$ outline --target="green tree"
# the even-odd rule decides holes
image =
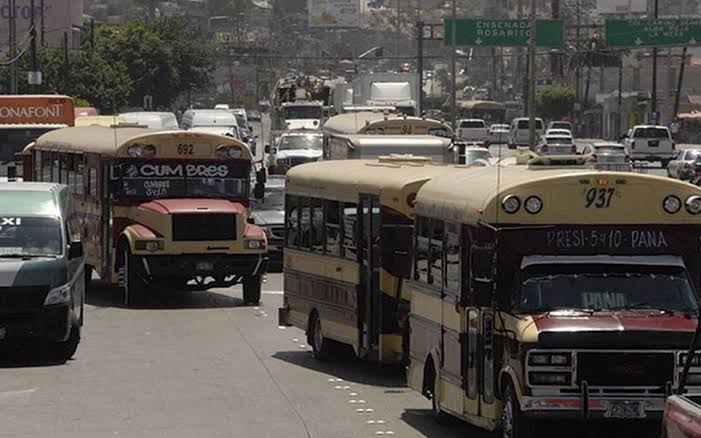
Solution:
[[[549,119],[560,119],[568,115],[573,109],[576,98],[576,90],[572,87],[548,87],[540,91],[537,95],[536,99],[537,111],[543,117]]]

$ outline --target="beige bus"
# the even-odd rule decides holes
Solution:
[[[244,302],[251,304],[260,301],[261,277],[267,266],[267,241],[263,229],[248,222],[248,207],[252,159],[249,148],[239,140],[217,135],[180,131],[163,131],[117,125],[112,127],[95,126],[68,128],[47,133],[24,150],[25,180],[67,183],[80,208],[88,277],[93,269],[106,281],[121,285],[126,305],[137,304],[146,296],[150,285],[165,289],[198,290],[242,284]],[[256,193],[260,195],[264,175],[259,172]]]
[[[406,317],[411,296],[405,279],[409,279],[415,196],[420,187],[432,177],[459,172],[465,169],[433,164],[428,159],[405,157],[382,157],[374,160],[324,161],[300,165],[288,170],[286,186],[286,242],[284,258],[284,303],[279,313],[281,325],[293,325],[305,331],[315,356],[320,359],[327,359],[337,344],[350,345],[360,358],[387,363],[399,362],[402,358],[402,325]]]
[[[379,112],[361,111],[362,112],[346,113],[335,116],[327,120],[323,127],[323,131],[327,136],[360,134],[375,135],[430,135],[452,139],[454,132],[450,126],[438,120],[425,118]]]
[[[458,175],[433,178],[419,189],[417,196],[410,324],[411,335],[409,385],[432,400],[434,415],[440,419],[448,413],[487,430],[500,430],[504,437],[519,438],[531,435],[538,420],[577,419],[587,422],[611,419],[638,421],[660,418],[666,396],[677,387],[698,313],[696,293],[701,277],[701,220],[701,188],[674,180],[638,174],[533,165],[471,168]],[[688,391],[701,393],[701,356],[690,359],[694,377]]]
[[[324,159],[329,160],[364,159],[377,158],[388,155],[410,155],[427,157],[438,163],[453,163],[457,155],[450,140],[446,138],[426,135],[336,135],[331,137],[324,137]]]

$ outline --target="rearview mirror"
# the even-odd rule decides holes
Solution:
[[[269,144],[268,144],[264,146],[264,150],[266,154],[267,153],[270,154],[271,152],[271,148]]]
[[[254,198],[259,200],[263,200],[265,191],[265,187],[263,183],[258,182],[255,186],[254,189]]]
[[[83,257],[84,253],[84,249],[83,245],[81,241],[74,241],[70,243],[69,247],[68,256],[69,260],[71,260]]]

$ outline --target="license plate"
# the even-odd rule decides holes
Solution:
[[[213,263],[211,262],[198,262],[196,265],[196,270],[199,271],[212,271],[214,267]]]
[[[6,338],[7,334],[6,328],[4,327],[0,327],[0,340],[2,340]]]
[[[638,418],[644,418],[646,415],[641,402],[632,402],[623,401],[619,402],[609,402],[604,415],[607,418],[625,419]]]
[[[648,143],[649,147],[658,147],[659,145],[659,141],[649,141]]]

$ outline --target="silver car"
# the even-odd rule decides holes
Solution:
[[[667,173],[669,177],[685,180],[691,180],[701,172],[701,149],[685,149],[679,151],[676,157],[668,163],[667,169]]]
[[[582,155],[587,156],[597,169],[615,171],[632,171],[633,167],[629,152],[623,144],[617,143],[594,143],[585,146],[582,150]]]
[[[492,124],[488,131],[488,140],[489,144],[507,144],[509,139],[509,125],[503,124]]]
[[[571,136],[561,135],[552,135],[548,136],[542,136],[535,148],[535,152],[541,155],[571,155],[576,154],[577,148]]]

